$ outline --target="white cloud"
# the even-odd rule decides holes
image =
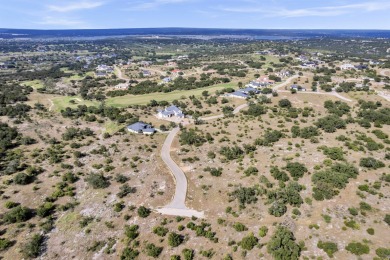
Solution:
[[[137,3],[133,6],[127,9],[130,10],[146,10],[151,9],[164,5],[174,4],[188,2],[192,0],[153,0],[148,2],[142,1]]]
[[[43,17],[42,21],[38,22],[37,23],[37,24],[46,25],[51,25],[65,27],[72,27],[72,28],[76,27],[81,28],[85,27],[85,23],[83,21],[74,19],[65,18],[61,18],[49,16],[45,16],[47,17]]]
[[[91,9],[93,9],[101,6],[105,3],[103,2],[94,2],[80,1],[82,2],[77,2],[69,3],[65,5],[51,5],[47,6],[50,11],[61,12],[68,12],[80,10]]]
[[[228,12],[249,13],[261,13],[267,16],[274,17],[296,17],[319,16],[336,16],[356,12],[358,11],[363,12],[370,12],[382,10],[386,10],[390,9],[390,2],[385,2],[375,1],[373,2],[367,2],[356,4],[343,5],[312,8],[293,9],[281,8],[274,8],[264,7],[260,8],[256,7],[252,8],[220,8],[220,10]]]

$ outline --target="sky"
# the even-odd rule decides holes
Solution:
[[[75,0],[0,0],[0,28],[41,29],[92,29],[115,28],[146,28],[169,27],[214,28],[242,28],[265,29],[390,29],[390,0]]]

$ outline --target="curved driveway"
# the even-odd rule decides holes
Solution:
[[[170,170],[174,177],[175,183],[175,193],[173,199],[169,204],[164,207],[157,210],[159,212],[163,214],[172,215],[185,216],[190,217],[195,216],[199,218],[203,218],[205,213],[190,209],[186,208],[185,202],[187,191],[188,186],[186,177],[184,173],[181,169],[173,160],[170,155],[171,146],[176,135],[180,130],[178,126],[170,132],[165,141],[162,148],[161,153],[161,157],[164,162]]]

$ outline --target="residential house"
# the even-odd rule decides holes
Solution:
[[[348,70],[353,69],[356,67],[354,65],[350,64],[344,64],[340,66],[340,69],[343,70]]]
[[[178,69],[176,69],[171,72],[173,77],[178,77],[182,71]]]
[[[166,77],[161,81],[164,83],[168,83],[172,81],[172,78],[170,77]]]
[[[226,94],[226,96],[231,97],[243,99],[247,99],[249,96],[249,95],[239,91],[234,91],[234,92]]]
[[[158,112],[157,116],[160,118],[169,118],[173,117],[184,118],[185,116],[182,111],[177,107],[175,105],[171,105],[163,110],[158,110]]]
[[[302,64],[303,67],[312,68],[316,68],[317,66],[318,65],[314,62],[306,62]]]
[[[151,61],[142,61],[138,63],[140,64],[139,65],[144,67],[148,67],[153,64],[152,63]]]
[[[257,89],[252,87],[247,87],[242,89],[236,90],[238,91],[249,95],[249,94],[253,93],[254,94],[258,94],[261,92]]]
[[[290,76],[290,72],[287,70],[282,70],[279,72],[274,73],[277,74],[275,75],[281,78],[287,77]]]
[[[356,65],[355,68],[359,70],[363,70],[368,68],[368,66],[366,65]]]
[[[304,88],[298,85],[294,84],[290,86],[291,91],[292,90],[301,91],[306,91],[306,88]]]
[[[142,70],[142,75],[145,77],[151,76],[152,74],[150,71],[146,70]]]
[[[150,125],[142,122],[138,122],[131,125],[127,126],[127,130],[130,132],[140,134],[150,135],[154,133],[155,133],[156,130]]]

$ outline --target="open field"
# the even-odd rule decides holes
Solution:
[[[44,83],[40,80],[34,80],[30,81],[26,81],[22,83],[22,84],[26,86],[30,86],[35,89],[39,89],[44,87],[43,84]]]
[[[76,107],[79,105],[96,106],[100,103],[96,101],[90,101],[84,100],[79,96],[62,96],[53,98],[52,99],[54,106],[54,110],[59,111],[60,111],[66,108],[67,107],[75,108]],[[73,99],[74,103],[70,101],[72,101]]]
[[[203,91],[209,91],[209,93],[213,93],[218,90],[225,88],[234,87],[237,85],[234,83],[226,83],[228,84],[223,84],[202,88],[192,90],[184,91],[175,91],[168,93],[154,93],[136,96],[134,95],[129,95],[118,97],[111,98],[107,99],[106,104],[111,106],[118,107],[125,107],[131,105],[144,105],[148,103],[152,100],[161,101],[166,101],[170,102],[174,100],[181,99],[183,97],[187,97],[193,95],[197,97],[201,96]]]

